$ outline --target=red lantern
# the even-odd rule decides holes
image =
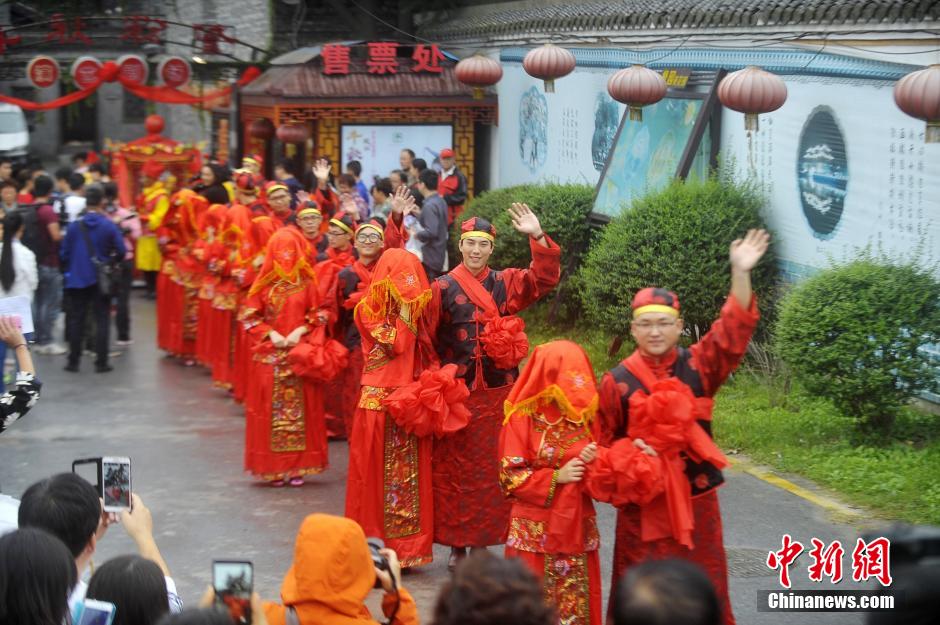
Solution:
[[[745,128],[749,131],[759,130],[758,115],[775,111],[785,103],[787,96],[787,87],[781,78],[757,67],[750,66],[725,76],[718,88],[718,96],[723,105],[731,109],[745,114]]]
[[[935,64],[923,69],[906,75],[897,82],[894,88],[894,98],[897,105],[903,112],[912,117],[926,121],[925,143],[940,143],[940,64]]]
[[[286,144],[304,143],[309,137],[309,131],[306,126],[294,124],[283,124],[277,128],[276,134],[279,141]]]
[[[144,124],[146,132],[150,135],[158,135],[163,131],[165,124],[164,120],[161,115],[151,114],[146,117]]]
[[[484,88],[494,85],[502,78],[503,72],[501,65],[495,60],[480,54],[476,54],[458,62],[455,69],[455,74],[458,81],[473,88],[473,99],[482,99],[484,94]]]
[[[667,90],[667,84],[662,75],[644,66],[636,64],[628,68],[623,69],[612,75],[608,81],[607,88],[612,98],[629,106],[629,120],[634,121],[642,121],[642,107],[658,102],[665,97]]]
[[[266,118],[257,118],[250,123],[248,131],[250,137],[263,141],[270,140],[274,135],[275,129],[272,122]]]
[[[574,70],[576,63],[574,55],[566,49],[550,44],[546,44],[538,48],[534,49],[527,53],[523,60],[523,68],[532,77],[543,79],[544,83],[544,92],[549,93],[554,93],[554,80],[566,76]]]

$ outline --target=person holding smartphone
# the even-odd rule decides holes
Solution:
[[[418,625],[418,615],[414,600],[401,584],[401,567],[395,552],[389,549],[379,549],[382,559],[381,567],[377,566],[362,528],[354,520],[326,514],[312,514],[305,518],[297,535],[293,563],[284,579],[281,589],[281,603],[265,602],[264,611],[268,625],[286,625],[293,622],[302,625],[316,625],[336,622],[371,624],[375,622],[364,602],[372,589],[381,587],[384,591],[382,609],[385,616],[394,625]]]
[[[35,376],[35,369],[26,340],[19,328],[18,321],[12,317],[0,316],[0,340],[10,349],[14,351],[18,365],[18,370],[14,388],[0,396],[0,433],[13,423],[27,413],[38,401],[42,384]]]

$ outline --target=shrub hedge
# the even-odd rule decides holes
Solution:
[[[891,426],[900,407],[925,390],[938,387],[936,368],[922,348],[928,344],[940,342],[940,282],[926,270],[913,265],[862,256],[854,261],[823,271],[797,285],[782,301],[776,332],[777,350],[808,390],[831,399],[843,414],[859,419],[866,428],[886,429]]]
[[[649,286],[660,286],[675,291],[679,297],[684,319],[693,339],[707,331],[728,295],[730,284],[729,248],[731,241],[741,236],[750,228],[766,227],[761,215],[763,200],[751,187],[712,177],[706,180],[676,181],[664,189],[636,199],[630,208],[614,219],[605,227],[585,258],[577,277],[583,307],[590,322],[616,334],[629,335],[631,297],[640,289]],[[753,273],[753,282],[763,317],[761,328],[765,328],[773,316],[776,287],[776,268],[773,245]]]

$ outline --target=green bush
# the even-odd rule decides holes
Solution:
[[[741,236],[750,228],[765,227],[760,214],[762,198],[748,186],[722,181],[715,177],[702,181],[676,181],[666,188],[635,200],[631,208],[612,220],[605,228],[585,258],[578,277],[583,306],[590,322],[611,332],[625,335],[629,333],[631,302],[636,291],[648,286],[659,286],[676,292],[680,299],[682,314],[693,339],[706,331],[717,316],[730,290],[729,248],[731,241]],[[753,284],[764,320],[761,327],[765,327],[774,309],[776,271],[772,246],[753,273]]]
[[[462,221],[474,216],[482,217],[490,221],[497,229],[497,241],[491,264],[494,268],[527,267],[530,261],[529,245],[525,237],[513,229],[507,210],[513,202],[527,203],[539,218],[542,227],[562,249],[562,267],[576,267],[591,238],[591,231],[587,219],[593,207],[593,188],[587,185],[567,184],[547,184],[543,185],[524,185],[488,191],[473,199],[452,227],[450,234],[452,267],[461,261],[457,249]]]
[[[822,271],[798,285],[782,301],[776,332],[778,351],[808,391],[830,398],[843,414],[859,419],[867,429],[889,429],[900,407],[924,390],[937,388],[937,371],[922,347],[940,341],[940,283],[926,270],[913,265],[872,258],[866,255],[849,263]]]

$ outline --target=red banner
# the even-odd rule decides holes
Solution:
[[[195,96],[177,89],[165,86],[143,86],[125,82],[117,72],[107,72],[108,65],[114,63],[110,61],[105,63],[98,82],[81,91],[76,91],[44,103],[38,103],[0,94],[0,102],[14,104],[25,110],[38,111],[52,110],[78,102],[95,92],[102,83],[110,81],[118,81],[130,92],[142,98],[163,103],[197,105],[228,97],[232,90],[232,86],[207,92],[200,96]],[[246,69],[235,84],[239,87],[245,86],[261,75],[261,70],[253,66]]]

